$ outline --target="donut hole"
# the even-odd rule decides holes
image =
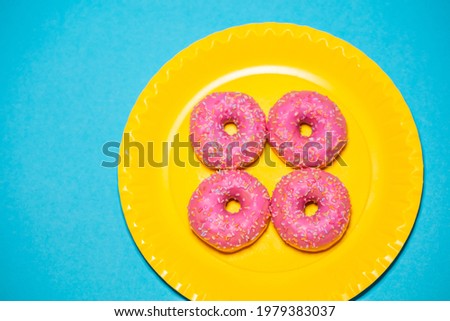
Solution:
[[[225,207],[226,211],[232,214],[238,213],[240,211],[241,207],[240,203],[236,200],[235,199],[231,199],[226,203]]]
[[[312,134],[312,128],[309,124],[305,123],[301,123],[299,126],[300,135],[303,137],[310,137]]]
[[[227,134],[231,136],[236,134],[238,130],[237,126],[233,121],[229,121],[224,124],[224,129]]]
[[[305,215],[310,217],[315,215],[317,213],[318,207],[317,203],[313,201],[309,201],[311,202],[307,202],[305,205],[304,211]]]

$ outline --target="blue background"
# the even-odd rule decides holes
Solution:
[[[382,278],[358,298],[369,300],[450,300],[450,220],[448,159],[450,106],[449,63],[450,37],[448,31],[449,1],[398,1],[394,2],[356,1],[352,4],[315,1],[264,2],[254,1],[107,1],[103,2],[39,1],[0,1],[0,71],[1,143],[0,299],[67,300],[178,300],[182,298],[159,278],[140,255],[127,230],[118,198],[116,169],[102,168],[102,144],[108,141],[119,141],[129,113],[140,92],[149,80],[164,63],[189,44],[211,33],[228,27],[252,22],[277,21],[308,25],[331,33],[355,45],[380,65],[400,89],[411,109],[421,136],[425,166],[425,181],[422,204],[414,230],[406,246],[395,263]]]

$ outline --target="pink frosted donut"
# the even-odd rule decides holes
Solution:
[[[274,225],[282,239],[288,244],[300,250],[314,252],[327,249],[337,242],[343,235],[349,223],[351,206],[348,191],[339,179],[331,174],[317,169],[308,168],[292,172],[281,179],[278,183],[273,193],[270,208]],[[315,214],[311,216],[305,215],[305,206],[311,202],[317,204],[318,208]]]
[[[347,133],[346,122],[344,117],[337,106],[327,97],[312,91],[293,91],[286,94],[280,99],[276,103],[269,112],[267,127],[269,134],[269,143],[274,148],[278,155],[290,165],[296,168],[311,167],[316,167],[323,168],[332,162],[337,156],[346,144],[347,138]],[[309,125],[312,130],[312,134],[308,137],[301,134],[300,127],[303,124]]]
[[[265,115],[260,107],[253,98],[243,93],[231,92],[217,92],[207,96],[198,103],[194,108],[191,114],[190,123],[191,141],[195,152],[200,161],[210,168],[219,169],[235,169],[244,167],[254,162],[262,152],[266,138],[266,122]],[[232,122],[237,128],[237,133],[230,135],[225,130],[225,125]]]
[[[253,243],[265,230],[270,220],[269,204],[270,198],[267,190],[257,179],[243,171],[231,170],[216,172],[201,183],[191,197],[188,208],[190,226],[196,235],[205,242],[218,250],[225,252],[234,252]],[[241,207],[237,213],[231,213],[226,210],[226,204],[231,200],[238,201]]]

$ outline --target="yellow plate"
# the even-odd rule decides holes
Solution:
[[[408,107],[398,90],[386,74],[362,52],[344,41],[315,29],[291,24],[264,23],[239,26],[216,33],[196,42],[175,56],[152,78],[139,97],[129,117],[124,133],[129,133],[130,140],[145,145],[145,155],[149,150],[148,142],[153,142],[151,159],[159,162],[162,158],[163,142],[169,142],[168,166],[160,167],[150,166],[146,154],[143,167],[139,167],[139,147],[132,147],[124,155],[124,140],[121,146],[121,163],[118,168],[119,188],[124,215],[134,241],[152,268],[173,288],[188,299],[199,300],[348,300],[360,293],[376,280],[395,259],[412,229],[420,202],[423,180],[423,163],[418,133]],[[341,109],[347,121],[350,141],[341,155],[347,166],[335,163],[326,170],[340,178],[349,190],[352,203],[352,216],[349,228],[342,240],[330,250],[315,254],[300,252],[284,244],[271,224],[256,244],[234,254],[223,254],[204,244],[189,228],[186,207],[193,191],[212,171],[202,166],[175,164],[172,143],[177,133],[183,143],[188,141],[190,112],[195,103],[208,93],[215,91],[239,91],[254,96],[266,113],[283,94],[292,90],[314,90],[330,97]],[[248,170],[271,191],[282,176],[290,171],[267,146],[258,164]],[[187,162],[189,147],[181,147],[179,159]],[[266,160],[269,156],[277,164],[273,167]],[[130,164],[124,164],[125,156],[130,158]]]

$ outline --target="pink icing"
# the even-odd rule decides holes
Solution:
[[[219,92],[210,94],[200,101],[194,108],[191,115],[190,124],[191,139],[194,150],[197,156],[206,166],[216,169],[235,169],[244,167],[254,162],[262,152],[266,138],[266,122],[265,115],[260,107],[253,98],[243,93],[231,92]],[[230,122],[235,124],[237,128],[237,133],[233,135],[228,134],[224,129],[225,125]]]
[[[348,226],[351,206],[348,191],[339,179],[331,174],[317,169],[308,168],[292,172],[281,179],[276,186],[272,196],[270,208],[274,225],[282,239],[288,244],[298,249],[312,252],[324,250],[330,247],[340,239]],[[319,206],[314,216],[307,216],[304,211],[305,207],[308,202],[314,202]]]
[[[327,97],[312,91],[293,91],[286,94],[280,99],[276,103],[270,110],[268,120],[267,126],[269,133],[269,142],[276,151],[278,155],[282,158],[290,165],[296,168],[311,167],[318,167],[323,168],[333,161],[346,144],[347,134],[346,122],[344,117],[337,106]],[[308,137],[302,136],[299,129],[301,124],[306,124],[312,127],[312,134]]]
[[[255,178],[246,172],[234,170],[216,172],[201,183],[191,197],[188,208],[190,226],[197,236],[211,246],[223,252],[234,252],[253,243],[265,230],[270,220],[269,204],[270,198],[267,189]],[[237,213],[231,213],[226,210],[226,205],[229,200],[235,200],[239,202],[241,207]]]

